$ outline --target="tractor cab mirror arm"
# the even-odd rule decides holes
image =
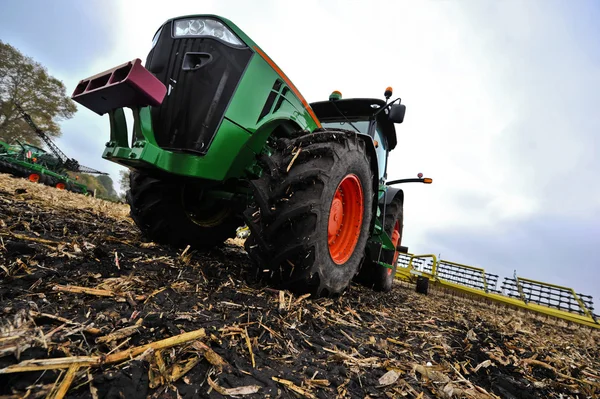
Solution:
[[[372,118],[375,119],[380,113],[385,111],[387,113],[389,121],[393,123],[402,123],[406,112],[406,106],[403,104],[401,104],[401,100],[402,99],[398,98],[388,103],[383,107],[381,107],[378,111],[373,114]],[[398,102],[398,104],[394,103]]]
[[[395,104],[390,107],[389,115],[388,113],[388,119],[393,123],[402,123],[404,119],[406,111],[406,106],[403,104]]]

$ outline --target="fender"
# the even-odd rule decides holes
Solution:
[[[404,194],[402,189],[394,187],[388,187],[385,194],[385,197],[380,200],[380,204],[384,204],[388,205],[397,197],[399,197],[402,204],[403,204],[404,198]]]

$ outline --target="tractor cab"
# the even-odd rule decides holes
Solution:
[[[400,104],[396,105],[390,104],[381,99],[363,98],[342,99],[340,91],[333,91],[328,101],[315,102],[310,104],[323,128],[329,128],[351,130],[372,137],[377,153],[379,174],[380,180],[385,179],[388,153],[396,147],[397,141],[395,123],[402,123],[405,112],[398,113],[406,108]],[[389,93],[386,89],[386,97],[391,96],[391,89],[388,87]],[[402,110],[395,108],[400,106]]]
[[[32,155],[40,155],[48,153],[43,149],[34,145],[25,143],[19,143],[22,152],[26,153],[31,152]]]

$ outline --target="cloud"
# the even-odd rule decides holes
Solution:
[[[593,260],[600,242],[600,190],[591,182],[597,180],[600,118],[595,108],[600,96],[600,72],[599,53],[588,37],[589,31],[576,26],[587,10],[581,8],[575,11],[564,3],[554,2],[548,7],[540,2],[496,3],[479,2],[460,9],[460,36],[470,64],[477,70],[475,78],[491,100],[485,110],[489,114],[481,118],[480,107],[469,105],[472,116],[470,123],[483,138],[473,143],[463,129],[467,126],[462,118],[453,118],[449,131],[455,143],[444,143],[444,153],[436,153],[436,160],[449,165],[439,178],[448,180],[434,193],[443,195],[443,201],[431,200],[427,203],[430,225],[418,227],[416,219],[408,228],[416,229],[416,249],[434,248],[449,259],[485,267],[505,276],[511,275],[513,269],[531,278],[566,285],[595,296],[597,310],[600,297],[595,281],[600,281],[600,274]],[[468,91],[457,93],[457,101],[472,98]],[[441,217],[436,210],[452,213],[453,218]],[[467,169],[473,170],[467,180]]]

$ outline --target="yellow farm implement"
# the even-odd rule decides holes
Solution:
[[[599,316],[593,313],[593,304],[591,296],[576,293],[572,288],[542,282],[521,277],[505,278],[500,288],[498,288],[498,276],[490,273],[486,273],[485,269],[439,259],[434,255],[430,254],[424,255],[400,254],[396,271],[396,279],[418,284],[417,290],[422,289],[423,282],[462,293],[479,297],[503,304],[520,308],[594,328],[600,328]]]

